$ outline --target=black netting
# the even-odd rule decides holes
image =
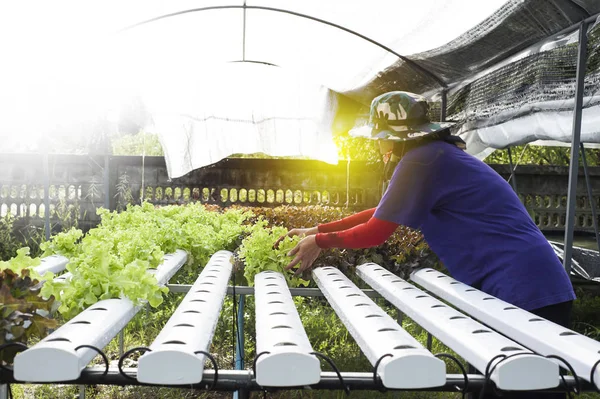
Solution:
[[[593,14],[600,12],[600,0],[529,0],[524,2],[519,0],[511,0],[495,13],[480,24],[444,46],[420,54],[406,55],[449,85],[468,79],[490,67],[566,28],[570,27]],[[440,91],[441,85],[433,78],[417,71],[405,62],[400,60],[367,84],[353,91],[344,94],[363,104],[369,104],[372,98],[387,91],[400,90],[422,93]],[[440,35],[444,35],[444,26],[439,26]],[[451,17],[447,23],[452,24]]]
[[[464,86],[457,92],[450,96],[448,104],[448,118],[462,123],[479,120],[488,119],[487,126],[490,126],[489,119],[503,112],[506,118],[495,118],[495,124],[517,116],[504,111],[517,110],[525,105],[554,101],[569,100],[575,96],[575,88],[577,57],[577,42],[559,47],[552,50],[534,54],[500,68]],[[588,36],[588,59],[584,97],[590,97],[597,93],[600,88],[600,24],[593,27]],[[528,112],[538,112],[535,108],[527,108]],[[572,104],[565,104],[566,109],[572,109]],[[592,105],[590,101],[584,103],[584,107]],[[552,110],[560,110],[560,104]]]

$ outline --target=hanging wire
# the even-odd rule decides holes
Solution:
[[[378,390],[381,392],[387,392],[387,389],[383,384],[380,377],[377,375],[378,368],[382,360],[388,357],[393,357],[393,355],[389,353],[382,355],[376,362],[373,368],[373,382],[376,387],[379,386]]]
[[[559,356],[555,355],[549,355],[545,357],[551,359],[556,359],[558,360],[565,365],[566,365],[575,380],[576,384],[576,388],[574,388],[574,392],[578,395],[580,394],[581,390],[581,385],[580,380],[577,375],[573,367],[563,358]],[[566,387],[566,381],[563,374],[560,375],[560,376],[562,380]],[[567,391],[568,394],[571,399],[572,397],[571,392]]]
[[[258,360],[261,356],[270,354],[272,352],[266,351],[264,351],[256,355],[253,361],[253,366],[252,368],[254,377],[256,378],[256,365]]]
[[[261,356],[270,354],[272,352],[266,351],[264,351],[256,355],[253,361],[253,365],[252,367],[254,380],[256,380],[257,373],[256,370],[257,361]],[[264,389],[261,385],[261,389],[263,390],[263,398],[266,398],[267,390],[265,387]]]
[[[596,369],[600,364],[600,360],[599,360],[595,362],[591,369],[590,376],[589,382],[590,380],[590,382],[594,387],[597,392],[600,393],[600,389],[598,389],[594,380],[594,376]]]
[[[214,390],[217,384],[219,375],[218,372],[219,370],[218,365],[214,357],[209,353],[205,351],[199,350],[201,351],[195,351],[194,354],[201,354],[207,357],[212,362],[215,372],[214,378],[212,383],[208,390]]]
[[[456,387],[458,391],[462,393],[462,398],[464,399],[466,397],[468,386],[469,381],[468,379],[467,372],[463,364],[454,356],[450,354],[446,353],[440,353],[433,355],[437,358],[446,358],[451,360],[455,362],[461,370],[463,374],[464,378],[464,385],[462,389]]]
[[[516,174],[516,170],[520,163],[529,145],[529,143],[526,143],[523,148],[514,166],[514,168],[512,168],[512,172],[507,181],[508,182],[510,182],[513,177],[514,174]]]
[[[2,361],[2,355],[1,357],[2,351],[3,351],[7,348],[12,347],[18,347],[17,352],[21,352],[29,348],[28,347],[28,346],[22,343],[18,342],[10,342],[12,343],[7,343],[0,345],[0,369],[2,369],[8,371],[12,371],[12,368],[5,366]]]
[[[132,377],[123,371],[122,366],[125,359],[130,355],[135,352],[142,352],[142,354],[147,352],[151,352],[151,349],[147,347],[139,346],[141,347],[135,347],[125,352],[120,358],[118,364],[118,369],[120,374],[124,377],[133,380],[137,380],[137,378]]]
[[[142,130],[142,170],[141,183],[140,204],[143,204],[144,200],[145,192],[145,168],[146,146],[146,134],[145,130]]]
[[[90,345],[81,345],[73,349],[76,351],[83,348],[88,348],[93,350],[102,357],[105,364],[105,370],[103,374],[103,376],[107,376],[109,369],[109,362],[108,358],[104,352],[98,348],[94,346]]]
[[[498,365],[501,362],[507,359],[508,358],[505,354],[500,354],[495,356],[491,359],[490,360],[486,366],[485,372],[484,374],[485,378],[484,383],[482,389],[480,393],[480,399],[484,399],[485,397],[485,393],[487,386],[490,382],[492,373]],[[492,366],[492,363],[497,359],[501,359],[500,361]]]
[[[238,348],[240,341],[237,330],[237,306],[236,291],[235,266],[232,271],[232,293],[233,303],[232,310],[233,314],[232,321],[232,349],[233,353],[232,360],[232,369],[236,369],[236,344]]]
[[[346,395],[350,395],[350,388],[348,384],[346,384],[338,368],[335,364],[332,359],[325,355],[321,353],[317,352],[311,352],[310,354],[318,357],[326,361],[332,368],[335,371],[346,394]]]
[[[494,357],[487,364],[485,371],[485,379],[483,387],[480,394],[480,399],[484,399],[487,386],[491,380],[491,376],[497,366],[508,359],[519,356],[528,355],[533,355],[543,357],[550,359],[555,359],[566,365],[570,372],[571,372],[576,383],[576,387],[573,391],[578,395],[581,391],[581,383],[579,378],[575,372],[573,367],[562,357],[555,355],[544,356],[533,353],[518,353],[508,356],[501,354]],[[562,373],[560,376],[566,388],[568,386]],[[571,399],[572,397],[572,392],[569,390],[565,391]],[[497,359],[501,359],[501,360],[492,366],[492,363]],[[596,366],[600,361],[598,361],[592,369],[592,373]]]

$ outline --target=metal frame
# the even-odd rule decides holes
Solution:
[[[242,9],[244,13],[243,18],[244,23],[243,46],[243,60],[245,60],[245,32],[246,10],[251,9],[283,13],[307,19],[339,29],[358,37],[369,42],[394,55],[405,62],[417,72],[433,80],[445,91],[447,85],[445,81],[441,78],[416,62],[396,52],[390,48],[362,34],[338,24],[319,18],[289,10],[271,7],[259,6],[247,6],[244,0],[244,5],[235,5],[213,6],[190,9],[163,15],[140,22],[129,26],[118,31],[119,33],[130,30],[137,27],[164,19],[195,12],[201,12],[213,10],[234,9]]]
[[[184,385],[192,390],[205,390],[209,389],[232,392],[235,398],[248,398],[251,392],[265,390],[257,382],[252,370],[245,370],[243,363],[243,298],[254,293],[254,288],[242,286],[230,286],[227,290],[227,295],[240,295],[241,306],[237,309],[238,313],[237,336],[242,338],[237,341],[235,350],[236,370],[218,370],[218,380],[215,384],[215,370],[204,370],[201,383]],[[291,387],[278,389],[300,389],[305,388],[321,390],[339,390],[348,388],[352,390],[370,390],[374,391],[383,389],[380,382],[373,378],[373,372],[341,372],[339,377],[335,372],[321,372],[320,381],[308,387]],[[111,367],[107,370],[103,367],[88,367],[83,369],[79,377],[75,380],[62,382],[62,384],[77,385],[96,385],[101,384],[123,386],[131,385],[142,386],[156,386],[182,388],[182,385],[156,384],[145,384],[132,377],[138,369],[124,369],[128,377],[122,375],[117,368]],[[421,391],[433,391],[456,392],[462,390],[467,393],[479,393],[486,383],[483,375],[475,374],[460,375],[454,374],[447,374],[445,384],[435,387],[417,389]],[[0,368],[0,397],[5,398],[2,394],[2,388],[9,384],[23,384],[15,379],[12,370]],[[324,297],[324,294],[317,288],[291,288],[290,295],[297,296]],[[578,384],[573,377],[565,376],[565,380],[560,382],[557,388],[542,390],[546,392],[552,392],[568,390],[572,391]],[[183,293],[190,291],[191,285],[167,285],[174,293]],[[586,381],[580,379],[579,384],[582,391],[592,391],[596,388]],[[369,289],[362,289],[366,297],[377,298],[381,297],[376,291]],[[413,391],[416,389],[401,389],[398,391]],[[48,381],[41,384],[55,384],[55,382]]]
[[[182,389],[181,385],[147,384],[141,383],[135,379],[124,377],[117,368],[111,367],[104,376],[105,367],[90,367],[85,369],[77,380],[69,381],[61,384],[80,385],[95,385],[138,386],[156,386],[176,388]],[[246,392],[261,391],[265,389],[257,384],[251,370],[219,370],[218,375],[218,380],[213,389],[217,391],[237,391],[242,390]],[[426,391],[455,392],[463,389],[467,392],[478,392],[484,387],[485,379],[483,375],[475,374],[467,374],[467,380],[462,374],[448,374],[444,385],[421,390]],[[381,386],[374,381],[372,373],[366,372],[340,372],[344,382],[352,391],[357,390],[370,390],[374,391],[381,390]],[[333,372],[322,372],[320,382],[310,386],[310,389],[325,390],[340,390],[344,387],[340,382],[339,377]],[[193,384],[184,386],[192,390],[206,390],[211,387],[215,379],[214,370],[204,370],[201,384]],[[576,384],[574,378],[566,375],[557,388],[543,391],[552,392],[568,390],[572,391]],[[10,370],[0,369],[0,380],[4,383],[13,384],[20,384],[23,382],[15,380],[13,374]],[[581,387],[583,391],[590,391],[594,389],[589,383],[581,380]],[[130,375],[134,375],[136,369],[124,368],[123,371]],[[306,387],[296,387],[300,389]]]
[[[565,253],[563,264],[567,272],[570,273],[572,252],[575,215],[575,204],[578,164],[578,154],[580,141],[583,93],[587,55],[587,29],[590,23],[595,21],[598,15],[594,15],[587,18],[580,23],[579,30],[577,69],[575,102],[571,148],[571,155],[565,237]],[[442,88],[441,95],[441,120],[446,121],[447,105],[447,84],[443,79],[414,61],[396,52],[390,48],[362,34],[338,24],[319,18],[289,10],[271,7],[257,6],[248,6],[244,0],[243,5],[212,6],[185,10],[160,16],[134,24],[122,29],[118,33],[160,20],[189,13],[225,9],[243,9],[243,47],[242,62],[246,62],[245,54],[246,32],[246,10],[251,9],[283,13],[307,19],[337,28],[369,42],[394,55],[405,62],[418,73],[424,75],[433,80]],[[510,148],[508,148],[509,157],[511,165],[511,182],[514,190],[517,190]],[[594,218],[594,222],[598,246],[600,251],[600,237],[597,226],[597,218]],[[571,31],[573,27],[569,27],[560,32]]]
[[[600,252],[600,233],[598,223],[598,216],[596,212],[596,205],[594,201],[590,178],[588,171],[588,167],[585,152],[585,148],[583,143],[580,143],[582,160],[583,165],[587,191],[588,193],[588,197],[592,214],[594,230],[595,232],[596,240],[599,252]]]
[[[568,190],[567,208],[565,229],[563,265],[568,275],[570,275],[575,218],[575,205],[577,190],[577,183],[579,164],[579,157],[582,115],[584,84],[587,60],[587,29],[590,22],[588,18],[580,23],[579,32],[578,50],[576,80],[575,105],[573,120],[573,128],[572,135]]]

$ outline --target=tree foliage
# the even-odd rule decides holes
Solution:
[[[511,148],[512,158],[513,165],[522,165],[526,164],[537,165],[549,165],[568,166],[570,162],[570,148],[565,147],[532,146],[527,145],[523,146],[516,146]],[[491,164],[509,164],[509,156],[507,150],[497,150],[485,159],[485,162]],[[596,149],[586,149],[585,151],[587,162],[589,166],[600,166],[600,150]],[[583,166],[583,161],[580,152],[579,164]]]
[[[163,156],[164,154],[158,135],[142,132],[132,135],[126,135],[114,138],[112,141],[112,149],[113,155],[135,155],[158,156]]]

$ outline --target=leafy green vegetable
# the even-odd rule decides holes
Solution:
[[[290,287],[296,287],[299,285],[307,285],[309,282],[293,275],[293,271],[285,271],[284,267],[292,261],[292,257],[287,256],[287,253],[296,246],[300,239],[299,237],[287,237],[279,243],[278,248],[274,248],[273,246],[277,239],[289,231],[285,228],[281,227],[265,228],[267,221],[260,219],[251,227],[251,234],[244,239],[239,250],[239,256],[244,264],[244,275],[249,286],[254,286],[254,276],[262,271],[271,270],[283,273]]]
[[[30,251],[29,247],[24,247],[17,250],[17,255],[7,261],[0,261],[0,270],[8,269],[19,275],[24,270],[28,270],[29,275],[33,278],[39,280],[48,280],[53,278],[53,273],[47,272],[44,276],[40,276],[33,268],[41,264],[41,259],[37,258],[31,258],[29,255]]]
[[[40,248],[43,252],[42,257],[44,257],[56,254],[71,258],[79,254],[79,246],[77,243],[83,235],[83,232],[79,229],[73,227],[66,232],[62,232],[54,236],[51,241],[46,241],[40,244]]]
[[[147,270],[156,268],[162,263],[165,253],[171,253],[178,249],[186,250],[189,258],[183,278],[193,281],[212,255],[220,249],[234,249],[238,238],[249,229],[244,223],[253,213],[236,209],[225,212],[210,212],[200,204],[181,206],[156,207],[149,203],[145,203],[140,206],[129,206],[125,212],[112,212],[102,209],[97,212],[101,215],[101,223],[82,238],[80,230],[71,230],[53,237],[52,242],[45,246],[45,254],[58,253],[69,258],[68,271],[73,274],[69,281],[47,281],[42,290],[43,295],[49,297],[54,295],[60,302],[59,312],[68,320],[97,301],[112,298],[128,298],[138,305],[147,300],[153,307],[160,306],[168,289],[159,287],[155,278]]]

